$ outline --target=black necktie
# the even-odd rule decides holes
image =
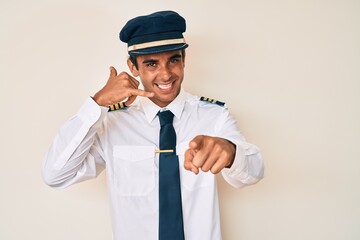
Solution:
[[[160,132],[160,141],[159,145],[160,149],[159,164],[159,240],[184,240],[183,219],[182,212],[181,195],[178,157],[176,154],[176,134],[172,124],[174,115],[171,111],[163,111],[158,113],[161,127]]]

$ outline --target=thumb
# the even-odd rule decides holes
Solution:
[[[117,70],[112,66],[110,66],[109,70],[110,68],[110,77],[116,77],[117,75]]]

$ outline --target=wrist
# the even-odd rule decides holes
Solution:
[[[105,107],[109,105],[110,104],[107,104],[105,103],[103,97],[98,93],[100,92],[96,93],[93,97],[91,97],[99,106],[103,106]]]
[[[236,151],[236,145],[230,141],[228,140],[226,141],[229,143],[230,143],[231,152],[232,152],[230,159],[230,163],[229,161],[228,165],[225,166],[225,168],[231,168],[231,167],[233,164],[235,159]]]

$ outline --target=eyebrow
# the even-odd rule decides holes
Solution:
[[[145,64],[150,63],[155,63],[159,62],[158,60],[154,59],[146,59],[141,63]],[[180,54],[176,54],[172,55],[169,59],[170,60],[180,58],[183,56]]]
[[[174,54],[174,55],[169,58],[171,59],[180,58],[183,56],[180,54]]]
[[[158,62],[158,60],[152,59],[146,59],[141,63],[145,64],[150,63],[154,63]]]

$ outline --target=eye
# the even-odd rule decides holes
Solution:
[[[146,62],[146,67],[156,67],[156,63],[154,62],[148,62],[147,64]]]
[[[177,58],[172,58],[170,61],[170,63],[175,63],[179,62],[179,59]]]

